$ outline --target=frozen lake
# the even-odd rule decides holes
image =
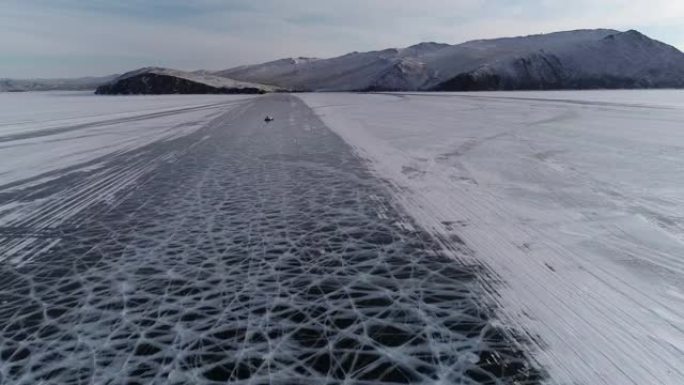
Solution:
[[[538,343],[536,355],[557,382],[565,384],[684,384],[684,92],[672,90],[644,91],[588,91],[415,94],[307,94],[300,96],[335,131],[371,162],[376,174],[392,183],[396,197],[419,224],[434,234],[459,235],[473,252],[472,258],[488,266],[494,280],[502,319],[525,330]]]
[[[418,227],[396,204],[385,185],[377,180],[343,140],[327,128],[303,102],[291,94],[259,97],[97,97],[81,94],[0,95],[15,105],[2,111],[5,124],[0,142],[0,206],[0,384],[102,384],[106,383],[205,384],[236,383],[311,384],[386,383],[537,384],[543,376],[521,346],[525,341],[494,318],[492,293],[485,287],[482,265],[465,260],[468,249],[454,237],[448,247]],[[266,113],[276,120],[265,124]]]
[[[203,95],[99,97],[80,92],[0,94],[0,383],[97,383],[132,381],[143,383],[350,383],[575,384],[590,385],[655,384],[682,385],[684,376],[684,91],[649,91],[350,94],[344,93],[250,96]],[[262,121],[267,113],[277,119],[268,125]]]

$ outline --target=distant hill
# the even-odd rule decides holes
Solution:
[[[205,71],[188,72],[158,67],[147,67],[126,73],[95,89],[97,94],[255,94],[275,91],[279,88],[261,84],[238,81],[210,74]]]
[[[88,77],[69,79],[0,79],[0,92],[13,92],[36,91],[67,90],[94,90],[99,86],[112,80],[119,75],[110,75],[101,77]]]
[[[241,67],[220,71],[214,74],[240,80],[268,83],[296,90],[325,91],[363,91],[432,90],[453,91],[476,90],[553,89],[614,88],[643,88],[684,87],[684,54],[675,48],[650,38],[634,30],[623,32],[606,29],[579,30],[527,36],[473,41],[455,45],[432,43],[424,43],[401,49],[390,49],[360,53],[356,52],[330,59],[284,59],[262,64]]]
[[[283,59],[255,65],[246,65],[215,72],[203,70],[190,72],[154,67],[147,67],[118,76],[72,79],[0,80],[0,91],[69,90],[96,89],[101,94],[178,93],[261,93],[281,90],[304,91],[442,91],[631,88],[684,88],[684,54],[674,47],[650,38],[635,30],[623,32],[609,29],[594,29],[559,32],[526,36],[471,41],[456,45],[428,42],[404,48],[365,52],[354,52],[338,57],[326,59],[300,57]]]
[[[650,38],[634,30],[625,32],[616,32],[596,39],[548,46],[522,54],[512,55],[483,63],[474,68],[460,73],[434,87],[434,90],[504,90],[529,89],[659,88],[684,88],[684,54],[675,48]]]
[[[388,90],[410,90],[423,88],[435,75],[431,69],[427,68],[420,58],[429,53],[441,50],[449,46],[445,44],[431,43],[423,43],[403,49],[388,49],[380,51],[362,52],[355,52],[331,59],[284,59],[257,65],[239,67],[217,72],[217,75],[230,77],[235,79],[264,82],[295,90],[320,91],[344,91],[377,89]]]

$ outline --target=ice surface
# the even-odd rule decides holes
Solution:
[[[236,103],[220,107],[221,113],[185,135],[157,136],[158,140],[99,158],[96,165],[14,186],[0,186],[0,197],[11,206],[0,216],[13,218],[0,227],[0,255],[12,257],[0,263],[0,383],[15,384],[334,384],[537,384],[540,377],[509,330],[492,317],[491,303],[481,285],[481,266],[450,257],[466,253],[460,243],[448,255],[438,240],[421,230],[396,208],[385,187],[373,177],[345,143],[322,124],[311,110],[292,95],[272,95],[253,99],[153,98],[121,97],[124,102],[119,111],[132,112],[128,103],[168,100],[215,102],[231,100]],[[123,130],[118,123],[105,130],[84,129],[88,135],[109,142],[107,132]],[[166,115],[148,127],[127,123],[153,132],[168,124]],[[172,116],[174,124],[187,123],[185,112]],[[265,111],[277,118],[267,125],[262,121]],[[17,203],[34,209],[16,210]],[[49,134],[31,140],[48,140]],[[122,135],[136,137],[124,129]],[[52,142],[58,148],[66,142]]]
[[[84,164],[106,155],[134,149],[159,140],[189,133],[198,128],[228,104],[244,99],[246,96],[205,95],[199,96],[138,96],[134,97],[102,96],[93,96],[91,92],[40,92],[36,93],[0,93],[0,185],[17,182],[50,172]]]
[[[531,92],[448,94],[301,94],[301,98],[314,108],[327,124],[370,160],[376,172],[396,186],[397,196],[420,225],[441,236],[459,235],[474,252],[474,259],[487,265],[493,275],[503,280],[497,288],[502,318],[522,327],[538,344],[536,356],[551,373],[551,382],[563,384],[684,384],[684,183],[684,91],[587,91],[583,92]]]
[[[106,165],[118,156],[125,156],[153,143],[185,136],[197,130],[218,114],[224,113],[243,100],[245,96],[155,97],[112,97],[96,96],[89,92],[44,92],[46,93],[0,94],[0,210],[0,226],[21,227],[26,225],[25,218],[36,216],[43,219],[31,225],[34,232],[57,226],[92,205],[107,202],[120,190],[130,185],[166,159],[162,157],[112,172]],[[0,233],[0,262],[23,263],[30,260],[44,244],[39,237],[5,237]],[[71,190],[57,191],[45,187],[49,181],[60,178],[73,180]],[[41,192],[26,196],[26,189],[36,189]],[[89,178],[86,174],[96,174]]]

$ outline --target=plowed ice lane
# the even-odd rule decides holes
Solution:
[[[195,131],[106,156],[93,167],[2,186],[2,254],[6,256],[0,267],[0,384],[221,383],[386,383],[533,384],[540,378],[508,331],[496,327],[478,276],[481,270],[444,254],[439,244],[394,208],[383,186],[375,180],[340,138],[327,129],[299,99],[286,95],[274,95],[236,102]],[[262,121],[266,113],[277,119],[269,125]]]

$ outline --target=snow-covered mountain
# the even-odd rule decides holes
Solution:
[[[215,75],[231,78],[239,78],[244,81],[254,81],[250,79],[257,79],[261,82],[269,84],[279,82],[282,78],[290,76],[305,64],[311,63],[320,59],[312,58],[298,57],[300,58],[287,58],[261,64],[255,65],[246,65],[233,68],[229,70],[216,72]]]
[[[67,90],[94,90],[99,86],[112,80],[119,75],[110,75],[99,77],[88,77],[68,79],[0,79],[0,92],[13,92],[36,91]]]
[[[244,66],[217,72],[218,76],[227,76],[234,79],[273,84],[296,90],[329,91],[374,90],[472,90],[527,89],[684,87],[684,54],[677,49],[632,30],[625,32],[606,29],[568,31],[519,37],[471,41],[456,45],[424,43],[401,49],[390,49],[360,53],[356,52],[330,59],[284,59],[258,65]]]
[[[539,46],[531,50],[505,55],[494,60],[481,62],[477,66],[463,71],[435,86],[435,90],[566,89],[609,88],[645,88],[684,87],[684,54],[675,48],[652,39],[636,31],[631,30],[626,32],[616,32],[584,40]]]
[[[446,91],[481,90],[623,88],[684,88],[684,53],[673,47],[650,38],[634,30],[624,32],[608,29],[579,30],[515,37],[471,41],[455,45],[427,42],[400,49],[395,48],[366,52],[355,52],[329,59],[300,57],[283,59],[255,65],[246,65],[216,72],[203,70],[190,72],[154,67],[146,67],[123,75],[98,78],[21,80],[0,79],[0,91],[59,90],[93,89],[99,86],[97,93],[257,93],[275,91],[282,89],[298,91]]]
[[[430,71],[418,58],[427,53],[449,47],[445,44],[424,43],[402,49],[389,49],[361,53],[355,52],[331,59],[283,59],[258,65],[244,66],[217,72],[217,75],[230,77],[236,79],[263,82],[295,90],[336,91],[379,89],[388,89],[397,90],[422,88],[432,77]]]
[[[120,76],[108,83],[97,88],[96,93],[101,94],[200,94],[225,93],[229,94],[236,93],[262,93],[275,91],[279,88],[260,84],[234,80],[226,77],[218,76],[202,71],[189,72],[159,67],[146,67],[137,70],[131,71]]]

